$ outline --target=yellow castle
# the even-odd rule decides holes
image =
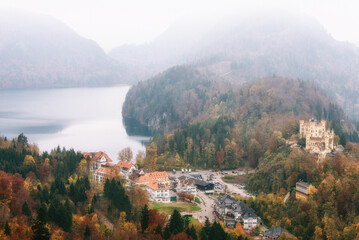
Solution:
[[[300,138],[306,138],[306,145],[305,149],[309,152],[318,155],[318,159],[322,159],[325,158],[326,154],[330,153],[334,148],[334,130],[326,130],[326,121],[324,120],[318,121],[313,118],[306,122],[300,119]]]

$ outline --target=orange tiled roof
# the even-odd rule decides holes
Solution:
[[[83,152],[83,154],[84,158],[88,158],[86,157],[92,158],[92,153],[87,152]]]
[[[112,163],[106,162],[107,163],[103,164],[103,166],[110,167],[115,167],[116,165]]]
[[[167,177],[168,179],[168,174],[164,171],[161,172],[157,171],[156,172],[146,173],[146,175],[149,175],[147,176],[153,179],[161,178],[165,178]]]
[[[105,175],[110,175],[111,173],[111,171],[112,169],[108,167],[100,167],[97,171],[97,173],[101,173]]]
[[[160,179],[167,178],[168,178],[168,174],[167,173],[163,171],[164,172],[156,172],[146,173],[145,175],[141,176],[135,180],[135,182],[140,183],[158,182],[160,182]]]
[[[115,165],[121,169],[124,168],[130,169],[133,165],[133,163],[129,161],[120,161]]]
[[[135,180],[135,182],[140,183],[147,183],[152,181],[148,176],[144,175],[142,176],[141,176]]]
[[[103,156],[106,160],[106,162],[112,162],[112,161],[107,154],[101,151],[100,151],[96,153],[92,159],[94,161],[100,160]]]
[[[154,181],[150,182],[146,185],[153,190],[169,190],[169,189],[165,184]]]

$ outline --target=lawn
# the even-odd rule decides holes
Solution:
[[[160,213],[164,212],[170,215],[171,215],[174,209],[176,209],[180,212],[192,212],[199,211],[202,209],[193,203],[185,203],[181,202],[171,203],[166,203],[150,202],[149,207],[151,209],[157,209]]]
[[[222,180],[227,183],[236,184],[241,184],[246,183],[247,179],[250,175],[251,174],[243,175],[235,175],[229,174],[222,177]]]
[[[191,217],[189,217],[190,222],[188,223],[190,224],[199,223],[199,220],[195,218]]]

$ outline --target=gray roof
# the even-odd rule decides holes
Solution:
[[[291,234],[285,229],[279,226],[276,226],[272,228],[264,233],[266,235],[264,236],[273,237],[278,237],[284,232],[285,232],[290,236],[294,236]]]
[[[217,199],[218,205],[221,208],[226,208],[224,207],[231,208],[233,212],[237,212],[241,213],[243,219],[251,218],[258,218],[258,217],[253,209],[251,208],[243,202],[239,200],[237,200],[232,197],[228,195],[224,195],[223,197],[220,197]]]
[[[190,179],[194,181],[196,185],[205,186],[210,185],[208,184],[212,184],[213,183],[209,183],[205,181],[197,179]]]
[[[298,182],[297,183],[307,186],[308,187],[311,185],[309,183],[301,181],[300,181]]]
[[[183,176],[178,177],[179,180],[183,180],[187,179],[187,177],[182,175]]]

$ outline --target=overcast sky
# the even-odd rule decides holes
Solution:
[[[95,41],[107,51],[123,44],[139,44],[150,41],[164,31],[173,23],[185,18],[198,17],[216,17],[231,14],[249,9],[266,8],[276,8],[287,9],[304,12],[316,18],[336,40],[355,42],[359,44],[359,1],[339,0],[254,0],[219,0],[215,1],[209,0],[0,0],[0,8],[14,8],[31,12],[48,14],[64,22],[81,35]]]

